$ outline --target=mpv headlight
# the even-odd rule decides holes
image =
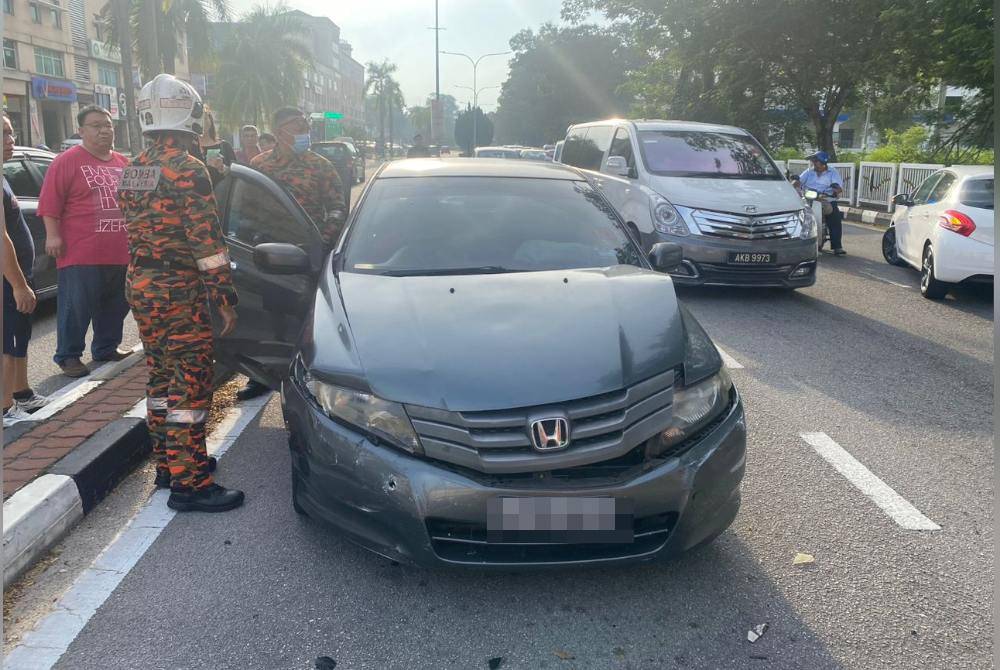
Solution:
[[[719,415],[728,406],[732,387],[732,381],[726,369],[722,368],[718,373],[702,381],[687,387],[676,388],[674,392],[672,425],[651,440],[648,447],[648,455],[652,457],[658,456],[695,435]]]
[[[652,217],[654,228],[661,233],[678,236],[686,236],[690,234],[688,227],[679,213],[670,202],[658,195],[654,195],[650,200],[651,215]]]
[[[815,219],[812,213],[811,207],[806,207],[798,212],[799,226],[799,237],[802,239],[814,239],[817,235],[817,227]]]
[[[422,453],[421,444],[402,405],[394,402],[384,400],[372,394],[332,385],[312,379],[307,379],[304,384],[306,388],[323,410],[332,418],[346,423],[364,432],[391,443],[413,453]]]

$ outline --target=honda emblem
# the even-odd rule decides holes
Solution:
[[[566,418],[560,417],[553,417],[537,420],[533,420],[530,424],[530,431],[532,444],[536,451],[552,451],[567,447],[570,441],[569,430],[569,424]]]
[[[757,211],[757,207],[753,205],[746,205],[744,208],[745,213],[752,214],[756,213]]]

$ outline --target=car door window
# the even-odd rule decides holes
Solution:
[[[635,160],[629,135],[627,129],[619,128],[616,132],[610,146],[609,157],[614,156],[619,156],[625,158],[627,167],[631,170],[635,168]]]
[[[934,173],[923,182],[914,194],[912,199],[914,205],[920,205],[927,204],[928,197],[937,182],[940,178],[942,173]]]
[[[577,167],[585,168],[587,149],[586,145],[587,139],[587,128],[573,130],[567,137],[564,144],[561,159],[563,163]]]
[[[237,178],[229,197],[228,215],[225,224],[225,231],[227,236],[249,246],[255,246],[262,243],[280,242],[305,247],[312,242],[304,225],[280,200],[262,185],[253,183],[241,178]]]
[[[21,160],[12,160],[4,163],[3,169],[4,175],[15,195],[19,197],[30,198],[36,198],[39,196],[40,186],[26,164]]]
[[[944,172],[934,187],[927,198],[927,204],[932,204],[940,202],[946,198],[949,191],[957,179],[953,173]]]
[[[600,170],[604,156],[611,144],[614,130],[614,126],[592,126],[589,130],[587,138],[592,144],[592,149],[595,153],[591,156],[588,156],[590,165],[587,169],[596,170]]]
[[[51,164],[51,159],[34,156],[29,160],[36,169],[40,177],[44,179],[44,177]]]

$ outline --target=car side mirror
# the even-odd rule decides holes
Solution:
[[[606,162],[606,171],[611,174],[628,177],[629,171],[625,158],[620,156],[609,156]]]
[[[262,243],[254,247],[253,256],[255,265],[262,271],[269,274],[281,274],[285,275],[304,274],[311,272],[311,263],[308,254],[298,246],[286,243]]]
[[[893,196],[892,201],[893,205],[908,206],[912,206],[913,202],[910,195],[905,193],[900,193]]]
[[[680,244],[660,242],[653,245],[648,254],[648,258],[654,269],[660,272],[670,272],[680,266],[683,260],[683,252]]]

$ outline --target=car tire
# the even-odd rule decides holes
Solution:
[[[890,227],[884,234],[882,240],[882,254],[887,263],[894,266],[904,267],[908,264],[899,257],[896,241],[896,232],[894,227]]]
[[[934,257],[931,245],[927,244],[924,249],[921,268],[920,291],[925,298],[936,300],[944,298],[948,291],[949,285],[936,279],[934,267]]]

